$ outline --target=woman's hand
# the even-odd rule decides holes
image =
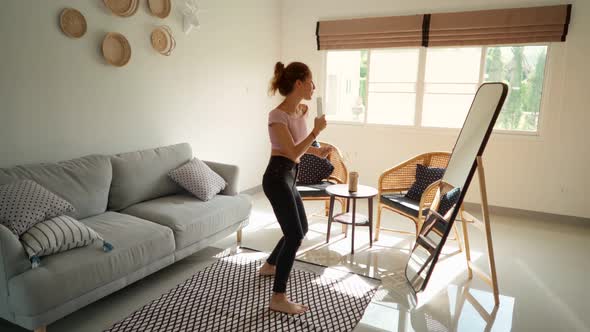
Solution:
[[[299,106],[298,106],[301,113],[301,114],[305,114],[308,110],[308,106],[305,104],[299,104]]]
[[[313,132],[316,137],[320,134],[319,133],[325,129],[327,125],[327,122],[325,118],[325,115],[320,116],[322,117],[316,117],[314,120],[314,127]]]
[[[318,149],[319,151],[319,156],[324,159],[327,158],[329,154],[333,152],[334,148],[331,146],[323,146]]]

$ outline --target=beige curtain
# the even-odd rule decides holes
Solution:
[[[431,14],[428,35],[427,46],[450,46],[504,44],[543,42],[554,42],[565,41],[571,9],[571,5],[552,6],[464,12]]]
[[[565,41],[571,14],[571,5],[552,6],[446,13],[403,16],[398,16],[322,21],[317,22],[316,33],[318,50],[384,48],[422,46],[449,46],[505,44]]]
[[[323,21],[318,22],[316,31],[318,50],[380,48],[399,47],[418,46],[422,45],[423,37],[423,15],[413,15],[411,16],[399,16]]]

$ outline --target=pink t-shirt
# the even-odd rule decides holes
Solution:
[[[299,144],[306,138],[308,134],[306,122],[307,115],[307,111],[300,116],[296,117],[292,116],[285,112],[279,109],[273,109],[269,114],[268,121],[268,125],[269,133],[272,149],[277,150],[282,150],[279,142],[279,138],[275,135],[274,135],[270,125],[273,123],[283,123],[287,126],[292,137],[295,145]]]

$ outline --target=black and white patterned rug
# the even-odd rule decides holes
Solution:
[[[186,332],[209,331],[352,331],[359,321],[381,281],[345,272],[296,261],[289,280],[287,293],[294,302],[307,304],[310,308],[306,313],[299,315],[290,315],[269,311],[268,304],[272,293],[273,277],[260,277],[257,272],[267,255],[261,253],[247,251],[221,258],[215,263],[119,322],[105,332],[154,331]]]

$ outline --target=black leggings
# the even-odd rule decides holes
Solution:
[[[266,261],[270,264],[276,265],[276,272],[274,282],[273,291],[279,293],[285,293],[288,279],[295,259],[296,253],[304,237],[308,230],[308,224],[303,204],[300,196],[296,188],[295,183],[299,169],[297,164],[288,158],[279,156],[271,156],[268,166],[263,177],[263,189],[273,208],[276,217],[280,225],[283,235]]]

